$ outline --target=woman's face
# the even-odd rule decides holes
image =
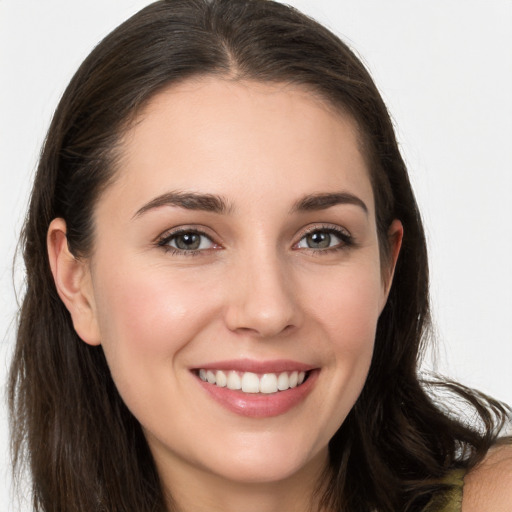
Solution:
[[[267,482],[285,479],[309,467],[321,467],[327,459],[327,444],[354,404],[366,379],[372,355],[377,320],[386,300],[391,269],[381,269],[372,189],[353,123],[305,90],[288,86],[205,78],[169,88],[155,97],[123,140],[117,178],[101,196],[95,212],[95,248],[89,263],[90,278],[85,286],[97,334],[79,333],[90,344],[101,342],[115,382],[124,401],[141,424],[161,473],[196,471],[239,482]],[[400,226],[394,223],[391,229],[400,239]]]

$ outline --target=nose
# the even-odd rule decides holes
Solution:
[[[300,309],[298,304],[296,290],[293,283],[292,273],[287,263],[274,254],[263,255],[259,253],[245,258],[239,263],[230,278],[228,305],[226,313],[226,324],[231,331],[250,334],[262,338],[274,337],[299,326],[301,319]]]

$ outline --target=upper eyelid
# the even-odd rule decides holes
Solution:
[[[165,235],[160,239],[163,241],[168,241],[173,239],[181,235],[190,233],[205,237],[206,238],[210,240],[211,242],[215,243],[211,236],[205,233],[195,230],[184,230],[182,231],[177,231],[169,233],[167,236]]]
[[[315,224],[309,225],[299,231],[298,238],[299,236],[299,240],[311,233],[317,231],[330,231],[339,233],[347,237],[353,237],[349,230],[341,226],[335,224],[325,223]]]

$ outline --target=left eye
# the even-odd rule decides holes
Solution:
[[[344,241],[341,233],[337,233],[332,230],[315,230],[302,237],[296,247],[298,248],[317,249],[327,249],[341,245]]]
[[[208,249],[212,248],[214,246],[214,242],[210,238],[203,234],[192,231],[188,231],[186,232],[175,233],[165,239],[161,244],[183,251],[192,251]]]

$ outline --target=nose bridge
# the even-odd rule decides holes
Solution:
[[[279,253],[277,249],[268,245],[264,245],[256,249],[248,251],[240,255],[237,261],[232,283],[232,291],[229,303],[227,318],[228,327],[234,331],[240,330],[249,331],[264,337],[270,337],[278,334],[290,327],[297,326],[299,319],[296,297],[294,292],[292,271],[285,256]]]

